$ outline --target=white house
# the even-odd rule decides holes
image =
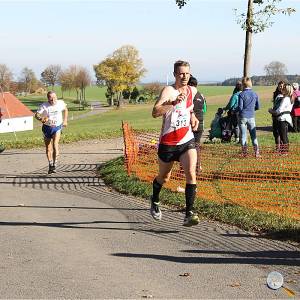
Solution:
[[[0,93],[0,104],[1,114],[0,133],[4,133],[21,131],[32,130],[33,128],[33,115],[32,111],[28,108],[19,100],[12,94],[8,92],[3,92],[5,93]]]

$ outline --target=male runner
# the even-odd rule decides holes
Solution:
[[[151,206],[150,210],[152,217],[156,220],[161,220],[162,214],[159,205],[159,194],[163,184],[169,180],[174,161],[180,161],[185,174],[186,180],[185,196],[186,198],[186,211],[183,225],[188,226],[197,225],[199,222],[199,218],[193,211],[193,206],[196,193],[196,173],[197,155],[193,132],[191,131],[198,128],[199,121],[195,116],[193,110],[193,100],[197,91],[195,87],[188,86],[188,82],[190,77],[190,66],[188,62],[182,61],[176,61],[174,65],[174,70],[175,84],[171,86],[165,86],[160,95],[153,108],[152,115],[154,118],[162,116],[163,121],[158,150],[159,173],[153,181],[153,194],[151,198]]]
[[[49,91],[47,94],[48,101],[41,104],[35,115],[36,119],[37,119],[43,123],[42,130],[44,136],[44,140],[46,148],[46,153],[49,164],[48,174],[56,173],[56,169],[57,161],[59,155],[59,151],[58,146],[61,134],[62,127],[67,127],[68,110],[66,105],[63,100],[57,100],[57,97],[54,91]],[[62,112],[64,112],[64,116],[62,116]]]

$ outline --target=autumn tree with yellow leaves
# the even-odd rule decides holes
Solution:
[[[97,80],[98,85],[107,85],[107,97],[109,97],[109,104],[113,106],[115,99],[118,106],[119,106],[122,100],[122,92],[125,90],[132,90],[135,86],[140,80],[143,75],[145,74],[146,70],[143,66],[142,60],[139,56],[138,50],[134,46],[126,45],[116,50],[104,60],[98,64],[94,65],[94,69]]]

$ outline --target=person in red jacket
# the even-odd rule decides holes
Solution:
[[[293,90],[292,100],[294,104],[293,105],[292,111],[291,113],[293,122],[293,126],[294,132],[300,132],[300,94],[299,85],[298,83],[294,83],[292,84],[294,92]]]

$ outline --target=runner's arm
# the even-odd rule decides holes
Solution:
[[[191,124],[192,130],[195,131],[197,130],[199,125],[199,121],[195,115],[196,114],[192,111],[190,112],[191,114],[190,122]]]
[[[67,124],[68,120],[68,109],[66,105],[64,112],[63,126],[66,127],[67,127],[68,123]]]
[[[171,86],[167,86],[165,87],[164,87],[160,95],[153,108],[152,112],[152,116],[155,118],[159,117],[163,115],[172,109],[174,105],[184,100],[185,95],[181,94],[179,94],[175,99],[173,98],[172,100],[172,93],[173,89]]]
[[[48,121],[48,118],[46,117],[44,117],[38,112],[35,113],[35,118],[41,122],[44,123]]]

